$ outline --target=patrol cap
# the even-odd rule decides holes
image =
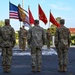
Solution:
[[[11,21],[9,19],[5,19],[5,22],[9,23]]]
[[[34,24],[39,24],[39,20],[34,20]]]
[[[60,24],[64,24],[65,22],[64,18],[63,20],[62,18],[60,21]]]

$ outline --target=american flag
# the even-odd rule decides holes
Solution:
[[[19,19],[18,14],[18,7],[15,5],[9,2],[9,18],[15,19]]]

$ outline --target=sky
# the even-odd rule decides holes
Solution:
[[[75,28],[75,0],[23,0],[23,4],[22,4],[22,0],[10,0],[10,2],[17,6],[19,5],[17,4],[21,4],[21,7],[23,5],[23,9],[27,10],[28,12],[28,6],[30,6],[30,10],[34,18],[34,19],[38,19],[38,5],[39,3],[42,9],[46,15],[48,20],[49,20],[50,11],[51,9],[51,12],[55,18],[60,17],[63,19],[65,19],[65,26],[69,28]],[[9,18],[9,0],[0,0],[0,20],[3,20],[4,22],[4,19]],[[10,23],[11,25],[15,30],[15,31],[19,30],[20,26],[20,22],[18,20],[14,19],[10,19]],[[40,19],[40,26],[44,28],[45,29],[47,29],[49,26],[49,22],[45,25]],[[28,29],[27,27],[26,29]],[[22,23],[21,24],[22,26]]]

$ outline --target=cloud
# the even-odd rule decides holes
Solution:
[[[55,9],[65,11],[71,11],[71,7],[65,6],[61,3],[57,3],[59,4],[52,4],[49,6],[53,9]]]

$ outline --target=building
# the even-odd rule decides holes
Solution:
[[[75,36],[75,28],[69,28],[71,35],[71,36]]]

